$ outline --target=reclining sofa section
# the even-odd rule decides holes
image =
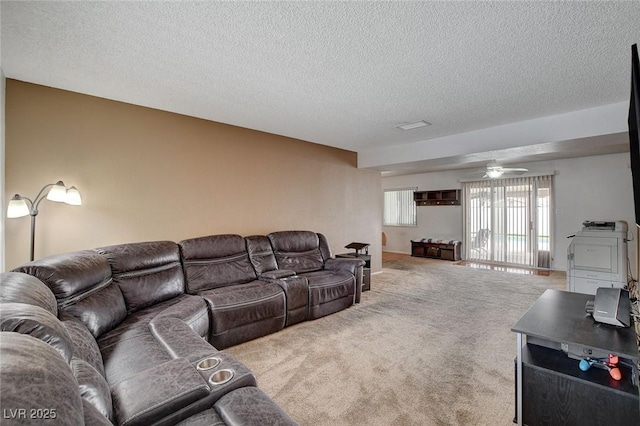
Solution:
[[[262,236],[217,235],[185,240],[177,243],[166,241],[124,244],[51,256],[24,265],[0,276],[0,349],[2,353],[1,403],[3,408],[60,407],[56,416],[67,424],[112,424],[125,425],[148,424],[296,424],[256,386],[255,377],[247,368],[221,349],[277,331],[287,326],[342,310],[359,300],[364,261],[356,259],[333,259],[324,235],[306,231],[284,231]],[[233,371],[224,381],[211,378],[221,370]],[[212,358],[216,367],[200,369],[200,362]]]

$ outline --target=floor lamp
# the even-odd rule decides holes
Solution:
[[[38,213],[38,207],[41,201],[46,198],[51,201],[62,202],[72,205],[82,205],[81,195],[75,186],[67,188],[61,180],[54,184],[48,184],[44,186],[33,200],[19,195],[15,194],[8,204],[7,213],[7,218],[18,218],[30,215],[31,217],[30,261],[34,261],[35,220]],[[47,188],[49,190],[45,197],[44,192]]]

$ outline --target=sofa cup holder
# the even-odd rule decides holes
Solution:
[[[230,369],[223,369],[213,372],[209,378],[209,382],[213,385],[221,385],[226,383],[230,381],[234,376],[234,371]]]
[[[218,366],[221,362],[220,358],[216,357],[208,357],[198,362],[196,366],[197,370],[201,371],[208,370],[212,369]]]

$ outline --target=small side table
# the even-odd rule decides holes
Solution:
[[[371,265],[371,255],[364,254],[348,253],[344,253],[342,254],[336,254],[335,258],[354,258],[363,260],[365,263],[363,270],[363,278],[362,291],[366,291],[370,290]]]

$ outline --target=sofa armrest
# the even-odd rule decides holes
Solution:
[[[173,358],[184,358],[193,363],[217,353],[217,349],[202,338],[182,320],[174,317],[157,317],[150,322],[149,326],[153,335],[169,354]]]
[[[287,314],[286,327],[306,320],[308,315],[309,295],[309,286],[307,278],[301,275],[295,275],[273,280],[272,281],[280,286],[285,293]]]
[[[259,279],[269,281],[271,281],[296,275],[295,271],[287,269],[276,269],[264,273],[260,275]]]
[[[359,303],[361,298],[363,278],[363,273],[365,261],[361,259],[335,258],[330,258],[325,261],[324,269],[329,270],[342,270],[347,271],[353,274],[355,278],[356,288],[355,287],[354,303]]]
[[[189,361],[183,358],[178,358],[156,366],[140,373],[118,384],[112,388],[113,403],[118,425],[146,425],[154,423],[175,412],[209,395],[210,389],[207,383]]]
[[[199,400],[187,407],[177,410],[159,421],[154,423],[155,426],[172,426],[197,413],[210,409],[223,396],[239,388],[252,387],[256,387],[257,383],[256,378],[247,367],[226,352],[222,351],[214,355],[220,362],[217,366],[210,369],[199,371],[204,380],[208,381],[213,374],[220,370],[230,370],[234,372],[233,377],[228,382],[220,384],[215,384],[209,381],[210,391],[208,396]]]
[[[274,401],[258,388],[246,387],[229,393],[220,399],[214,406],[215,410],[226,425],[267,425],[290,426],[297,426],[298,424],[281,409]]]
[[[362,259],[358,259],[336,258],[331,258],[326,260],[324,265],[324,269],[329,270],[344,270],[356,275],[358,268],[364,267],[365,263]]]

